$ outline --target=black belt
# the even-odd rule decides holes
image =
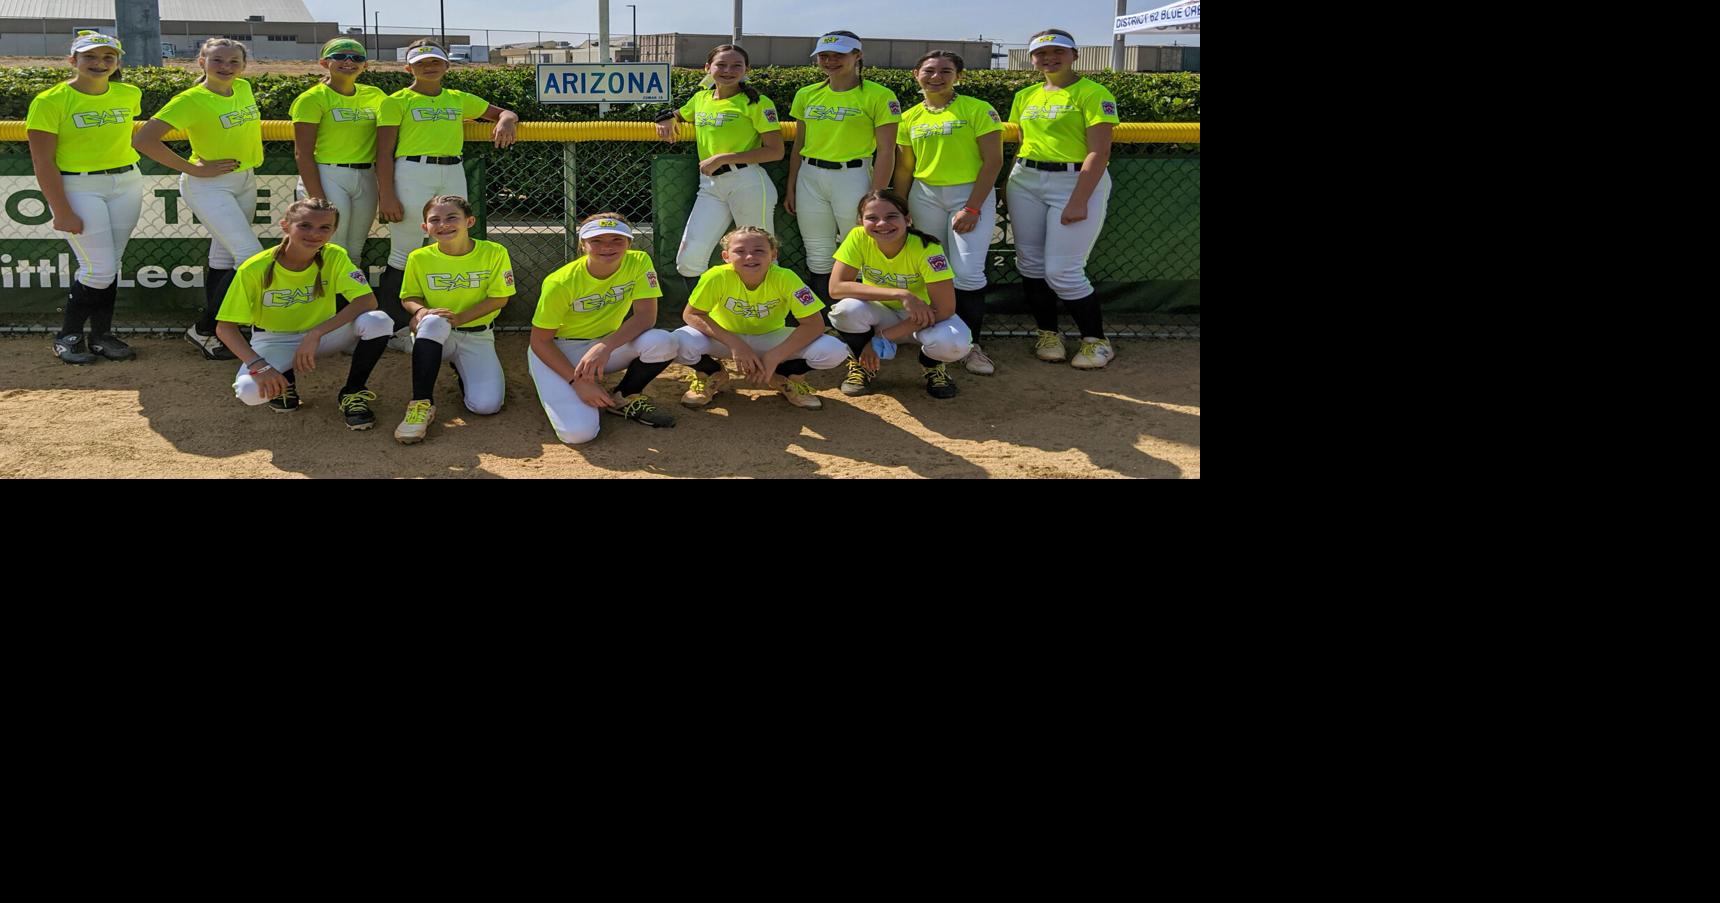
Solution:
[[[371,163],[335,163],[334,166],[363,170],[372,168],[375,164]]]
[[[805,162],[819,168],[829,169],[857,168],[864,165],[865,159],[861,158],[848,161],[845,163],[839,163],[810,158],[803,158]]]
[[[463,332],[480,332],[490,330],[494,323],[479,326],[465,327],[456,327],[454,331]]]
[[[134,169],[136,165],[127,165],[127,166],[88,172],[76,172],[60,171],[60,175],[94,175],[124,173]]]
[[[726,173],[733,169],[737,170],[746,168],[749,164],[739,163],[735,164],[727,164],[716,169],[710,174],[712,178]]]
[[[409,156],[399,157],[400,160],[433,164],[438,164],[447,165],[462,163],[462,156],[420,156]]]
[[[1047,171],[1059,172],[1068,171],[1081,171],[1083,163],[1077,162],[1073,163],[1053,162],[1044,162],[1022,158],[1018,161],[1027,167]]]

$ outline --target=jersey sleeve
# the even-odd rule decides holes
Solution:
[[[403,101],[391,95],[384,98],[380,107],[378,117],[378,127],[399,127],[404,116]]]
[[[862,268],[863,257],[860,245],[864,238],[864,231],[862,227],[855,227],[849,231],[833,255],[833,259],[844,263],[858,270]]]
[[[299,95],[293,102],[289,111],[290,120],[296,123],[305,123],[316,124],[320,122],[325,111],[325,106],[321,93],[313,88]]]
[[[1102,86],[1094,84],[1093,89],[1084,95],[1082,109],[1087,127],[1105,123],[1118,124],[1120,120],[1117,111],[1117,105],[1113,94]]]
[[[45,99],[40,95],[32,99],[28,109],[26,121],[27,130],[40,131],[57,134],[65,118],[64,103],[54,99]]]
[[[486,100],[475,95],[467,94],[462,99],[462,111],[465,119],[476,119],[480,117],[488,110],[490,103]]]
[[[751,105],[750,111],[752,123],[756,131],[760,133],[780,131],[780,122],[774,102],[769,98],[761,94],[757,103]]]
[[[573,294],[564,280],[553,274],[550,278],[546,278],[541,287],[540,298],[532,319],[532,325],[537,328],[556,330],[561,328],[573,299]]]
[[[954,280],[954,274],[947,255],[943,247],[936,243],[926,245],[924,255],[921,260],[918,269],[923,280],[928,286],[933,283]]]
[[[711,268],[702,275],[689,297],[689,305],[698,310],[707,312],[713,310],[718,302],[718,297],[721,293],[720,284],[723,280],[718,277],[721,268]]]
[[[259,295],[261,277],[259,271],[254,268],[248,271],[242,270],[234,275],[216,317],[219,321],[236,323],[240,325],[251,325],[255,323],[256,309],[251,299]]]
[[[517,292],[513,271],[511,265],[511,257],[506,247],[496,244],[490,276],[485,287],[485,298],[513,297]]]
[[[425,296],[425,291],[423,283],[424,277],[422,262],[424,255],[414,254],[409,255],[401,288],[399,292],[399,299],[414,298],[422,300]]]

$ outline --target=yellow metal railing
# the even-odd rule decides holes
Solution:
[[[518,140],[548,142],[657,141],[655,124],[636,122],[526,122],[518,126]],[[1114,143],[1200,143],[1200,123],[1123,123],[1114,130]],[[263,139],[267,141],[289,141],[293,139],[293,122],[281,120],[262,122]],[[27,141],[26,124],[21,121],[0,121],[0,141]],[[466,122],[464,126],[466,141],[490,141],[494,125],[489,123]],[[1006,122],[1003,127],[1005,142],[1019,142],[1020,133],[1017,125]],[[792,140],[797,133],[798,122],[782,123],[784,140]],[[693,126],[682,123],[678,133],[679,140],[692,141]],[[173,130],[163,138],[168,141],[185,140],[184,132]]]

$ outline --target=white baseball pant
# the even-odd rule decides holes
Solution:
[[[499,412],[503,403],[505,391],[505,377],[495,349],[495,329],[475,332],[459,332],[443,317],[432,315],[422,318],[415,332],[418,339],[441,343],[443,349],[442,362],[452,362],[461,379],[464,405],[475,414],[487,415]]]
[[[720,360],[733,358],[733,353],[727,346],[690,326],[684,326],[673,333],[679,347],[677,362],[692,367],[704,354]],[[843,364],[848,356],[848,347],[839,339],[826,335],[821,335],[789,360],[803,359],[815,370],[832,369]],[[754,351],[762,355],[778,346],[797,330],[793,327],[785,327],[768,333],[751,335],[735,334]]]
[[[1084,270],[1087,259],[1103,227],[1112,181],[1107,171],[1101,178],[1088,202],[1088,217],[1078,223],[1062,225],[1060,218],[1080,175],[1079,171],[1049,172],[1024,166],[1017,162],[1008,179],[1006,193],[1019,273],[1026,278],[1045,279],[1062,300],[1080,300],[1095,291]]]
[[[952,218],[966,207],[974,185],[933,186],[917,180],[911,186],[909,196],[910,215],[915,227],[935,237],[945,249],[955,275],[954,287],[963,290],[981,290],[987,286],[986,269],[988,251],[993,240],[996,221],[996,200],[995,189],[989,192],[981,205],[977,225],[968,233],[955,233],[952,228]]]
[[[332,243],[347,251],[350,258],[363,269],[363,247],[376,217],[379,199],[375,168],[362,170],[330,164],[317,164],[319,176],[327,200],[339,210],[339,220]],[[302,177],[296,185],[296,198],[302,199],[308,196]]]
[[[421,226],[423,222],[423,206],[436,195],[452,195],[467,197],[467,182],[463,163],[434,164],[402,159],[395,159],[394,180],[396,195],[402,203],[405,219],[401,222],[388,224],[390,242],[389,267],[405,270],[408,255],[425,244],[427,237]]]
[[[685,225],[682,239],[676,258],[676,271],[686,277],[696,277],[708,270],[711,255],[732,221],[735,226],[759,226],[774,235],[774,215],[778,199],[778,191],[762,165],[746,164],[744,169],[733,169],[715,177],[699,174],[699,191],[692,211]]]
[[[927,357],[943,362],[961,361],[972,349],[973,339],[970,328],[956,315],[912,334],[911,339],[920,344]],[[830,313],[830,320],[839,331],[849,333],[863,333],[873,328],[884,329],[895,325],[907,318],[905,313],[878,302],[855,299],[846,299],[836,303]]]
[[[78,260],[77,280],[88,288],[104,289],[115,283],[124,251],[140,217],[143,187],[141,174],[135,166],[127,172],[111,174],[62,176],[66,196],[72,211],[83,221],[84,231],[80,234],[63,233]]]
[[[212,236],[208,264],[211,269],[230,270],[261,251],[262,246],[256,235],[257,185],[254,170],[249,169],[208,178],[198,178],[182,173],[179,180],[182,199]]]
[[[373,310],[359,315],[354,321],[325,335],[318,344],[318,358],[339,352],[349,352],[355,349],[359,341],[387,337],[393,334],[392,322],[385,313]],[[255,330],[249,345],[278,372],[284,373],[293,367],[293,358],[307,332],[279,332]],[[248,406],[265,404],[270,398],[260,393],[255,380],[241,362],[234,385],[235,395]]]
[[[600,411],[581,400],[572,385],[539,359],[534,349],[528,349],[528,365],[543,407],[559,439],[566,444],[579,444],[591,441],[600,433]],[[612,350],[606,365],[605,374],[620,371],[637,359],[650,363],[673,361],[678,355],[677,339],[667,331],[653,328],[646,331],[632,341]],[[557,338],[554,343],[569,363],[576,365],[590,347],[601,339],[578,340]]]
[[[863,166],[833,170],[817,167],[803,159],[797,175],[795,204],[797,221],[806,255],[806,265],[811,273],[827,274],[832,270],[834,253],[842,239],[859,221],[858,206],[862,197],[871,190],[872,161],[868,158]]]

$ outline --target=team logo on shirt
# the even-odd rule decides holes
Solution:
[[[576,312],[585,313],[600,311],[605,307],[625,302],[635,283],[629,282],[615,285],[603,293],[592,294],[575,299],[570,307]]]
[[[815,303],[816,300],[814,295],[809,288],[803,287],[794,291],[794,297],[804,306],[809,306]]]
[[[740,114],[731,110],[717,113],[708,113],[700,112],[695,114],[695,126],[706,128],[720,128],[728,122],[740,118]]]
[[[505,285],[509,286],[513,286],[515,283],[514,275],[511,269],[504,271],[504,276],[503,276]]]
[[[121,125],[130,121],[132,115],[130,109],[114,109],[107,111],[92,111],[75,113],[71,118],[76,128],[93,128],[108,125]]]
[[[368,120],[374,120],[378,118],[376,110],[368,108],[357,108],[335,107],[330,110],[332,120],[336,122],[348,122]]]
[[[862,110],[854,108],[838,107],[831,107],[816,104],[807,106],[805,119],[809,121],[816,120],[841,121],[850,116],[859,116],[863,114]]]
[[[1116,110],[1116,103],[1109,101],[1101,101],[1101,107],[1103,115],[1112,116],[1117,115]]]
[[[412,109],[412,119],[417,122],[429,122],[446,121],[459,122],[461,118],[461,108],[432,108],[418,107]]]
[[[431,290],[455,290],[481,287],[492,271],[488,270],[449,274],[439,273],[426,274],[426,287]]]
[[[219,120],[224,128],[234,128],[242,125],[247,122],[261,120],[260,109],[255,103],[244,108],[220,116]]]
[[[774,108],[765,108],[763,111],[763,118],[768,122],[774,123],[778,122],[777,114]]]
[[[361,285],[368,285],[367,279],[364,273],[359,270],[355,270],[348,273],[349,278]]]
[[[658,288],[658,282],[656,274],[654,270],[648,270],[645,275],[646,281],[651,288]]]
[[[903,274],[891,273],[869,266],[863,266],[864,281],[876,285],[907,289],[915,282],[919,280],[918,274]]]
[[[756,305],[749,305],[743,300],[730,297],[725,302],[725,308],[740,317],[761,319],[768,318],[772,309],[778,305],[779,301],[764,302]]]
[[[306,286],[301,288],[269,290],[264,292],[261,303],[264,307],[279,308],[288,308],[297,304],[307,304],[313,301],[314,286]]]
[[[949,265],[946,255],[929,255],[926,260],[930,268],[935,272],[943,272],[948,270]]]
[[[1041,119],[1055,120],[1063,113],[1076,108],[1070,105],[1049,105],[1043,106],[1031,105],[1026,108],[1023,117],[1024,121]]]
[[[900,106],[899,102],[895,100],[888,101],[888,108],[891,114],[896,115],[900,115]]]
[[[910,139],[918,139],[934,135],[949,136],[957,129],[964,127],[970,124],[965,120],[952,120],[941,123],[925,123],[915,124],[910,130]]]
[[[996,122],[1000,122],[1002,121],[995,109],[988,109],[988,114],[992,121]]]

